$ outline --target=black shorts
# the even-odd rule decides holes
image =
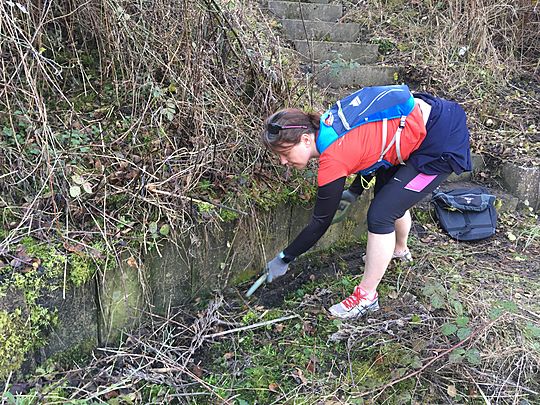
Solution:
[[[369,231],[376,234],[388,234],[395,230],[395,221],[403,216],[407,210],[427,196],[441,184],[449,175],[448,173],[429,175],[420,172],[410,164],[405,166],[398,166],[379,171],[376,175],[375,192],[375,196],[370,205],[367,218],[368,226]]]

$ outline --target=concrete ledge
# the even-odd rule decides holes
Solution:
[[[526,167],[513,163],[506,162],[502,164],[501,171],[502,182],[505,189],[520,199],[521,202],[528,201],[530,206],[536,211],[540,208],[540,168],[536,167]]]
[[[283,1],[268,1],[268,9],[279,18],[286,19],[316,20],[331,22],[336,21],[342,17],[342,5],[332,4],[304,3]]]
[[[484,159],[481,155],[477,154],[471,154],[471,158],[473,166],[473,172],[465,172],[459,175],[457,175],[454,173],[451,174],[446,181],[451,182],[470,181],[474,176],[483,170],[486,166]]]
[[[340,42],[324,42],[316,41],[294,40],[295,47],[302,56],[309,60],[319,61],[332,60],[344,60],[353,61],[360,64],[364,64],[376,62],[378,58],[378,46],[374,44],[346,43]]]
[[[397,72],[397,68],[382,66],[372,66],[360,65],[354,63],[350,64],[330,63],[320,65],[315,75],[315,79],[318,84],[322,86],[327,86],[332,88],[351,87],[357,88],[368,86],[395,84],[394,76]]]
[[[360,34],[360,27],[358,24],[350,23],[340,23],[317,21],[307,21],[295,19],[285,19],[281,21],[283,29],[289,39],[294,40],[315,40],[341,42],[355,42],[358,38]]]

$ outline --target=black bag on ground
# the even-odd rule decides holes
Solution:
[[[453,238],[462,241],[478,240],[487,238],[491,236],[495,233],[497,218],[497,214],[494,206],[495,196],[489,193],[487,189],[480,187],[469,189],[457,189],[444,192],[440,192],[434,191],[432,197],[438,219],[443,229]]]

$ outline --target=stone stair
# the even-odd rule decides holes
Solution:
[[[332,89],[355,88],[377,85],[395,84],[395,76],[397,69],[386,66],[375,65],[378,59],[378,45],[360,42],[361,27],[357,24],[339,22],[343,15],[343,8],[341,4],[329,3],[329,0],[318,0],[286,1],[268,0],[268,9],[279,19],[287,39],[291,41],[304,63],[309,64],[308,68],[314,76],[316,83],[323,87],[328,87]]]

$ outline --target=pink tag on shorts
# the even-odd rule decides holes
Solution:
[[[429,175],[421,173],[420,173],[409,182],[404,188],[415,192],[420,192],[426,188],[437,176],[438,175]]]

